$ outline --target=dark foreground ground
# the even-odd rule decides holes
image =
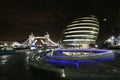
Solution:
[[[27,56],[30,55],[24,52],[16,52],[15,54],[9,55],[4,55],[0,56],[0,80],[62,80],[67,78],[60,78],[54,74],[48,71],[46,71],[32,68],[34,69],[30,70],[28,65],[27,64]],[[75,73],[71,71],[71,74],[77,76],[87,76],[83,78],[78,78],[76,77],[77,80],[102,80],[100,79],[107,80],[113,80],[117,79],[115,80],[120,80],[120,76],[119,72],[120,68],[120,51],[115,51],[115,53],[116,59],[114,61],[108,62],[97,62],[96,60],[96,64],[92,65],[94,64],[85,65],[87,66],[83,65],[81,66],[79,74]],[[104,71],[106,72],[109,71],[110,68],[112,71],[113,72],[108,72],[108,76],[106,73],[104,73]],[[89,71],[90,76],[88,75],[86,74],[89,74],[85,72]],[[98,74],[102,75],[99,77],[97,74]],[[96,68],[96,72],[94,74],[94,72]],[[69,77],[71,78],[68,78],[68,80],[73,78]],[[98,76],[98,78],[96,77]],[[97,72],[98,70],[98,73]]]

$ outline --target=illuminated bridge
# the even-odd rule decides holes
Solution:
[[[14,42],[13,42],[12,46],[15,47],[15,46],[20,47],[30,47],[35,46],[38,40],[41,42],[41,45],[44,44],[48,46],[58,46],[58,44],[54,42],[50,39],[50,35],[48,33],[42,37],[38,36],[34,36],[32,32],[31,35],[29,35],[28,39],[22,43]]]

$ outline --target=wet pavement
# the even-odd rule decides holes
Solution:
[[[36,69],[37,70],[32,71],[30,70],[28,65],[27,62],[27,58],[29,54],[25,52],[21,52],[23,51],[19,52],[14,53],[16,54],[8,55],[4,55],[0,56],[0,80],[59,80],[59,78],[56,78],[54,74],[53,76],[52,73],[50,76],[49,73],[44,72],[44,71]],[[110,68],[112,67],[113,71],[113,73],[120,69],[120,51],[117,51],[116,60],[109,62],[95,62],[97,63],[92,66],[90,65],[92,64],[90,64],[86,66],[83,65],[81,68],[81,70],[82,68],[84,73],[84,70],[90,70],[90,68],[92,73],[92,68],[94,72],[94,69],[98,69],[98,71],[100,71],[99,69],[103,67],[104,66],[108,66],[103,68],[107,71],[107,67],[111,67]],[[85,80],[89,80],[89,77],[85,79]],[[84,80],[82,79],[77,79],[80,80]],[[75,75],[77,74],[72,74]],[[44,73],[45,73],[47,73],[45,74]],[[47,75],[46,74],[49,74]]]

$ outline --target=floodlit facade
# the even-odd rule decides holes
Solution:
[[[88,48],[91,46],[89,45],[94,45],[96,41],[98,33],[99,33],[99,23],[97,18],[93,15],[92,15],[88,17],[83,17],[76,19],[72,22],[64,29],[61,40],[61,43],[64,48],[67,47],[73,47],[84,48]]]

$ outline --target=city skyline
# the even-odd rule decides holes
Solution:
[[[36,35],[34,36],[42,36],[47,32],[49,33],[52,40],[57,41],[61,38],[61,35],[64,28],[75,19],[81,17],[86,16],[93,15],[97,16],[100,23],[100,31],[97,42],[102,42],[111,35],[113,34],[118,35],[120,32],[119,24],[120,22],[120,7],[117,1],[92,1],[74,0],[58,1],[54,1],[46,0],[48,1],[38,0],[14,0],[8,1],[10,0],[3,0],[5,1],[0,1],[0,27],[1,27],[0,31],[0,35],[1,39],[0,40],[15,40],[19,41],[20,40],[27,39],[30,33],[32,32]],[[102,37],[102,41],[101,39]]]

